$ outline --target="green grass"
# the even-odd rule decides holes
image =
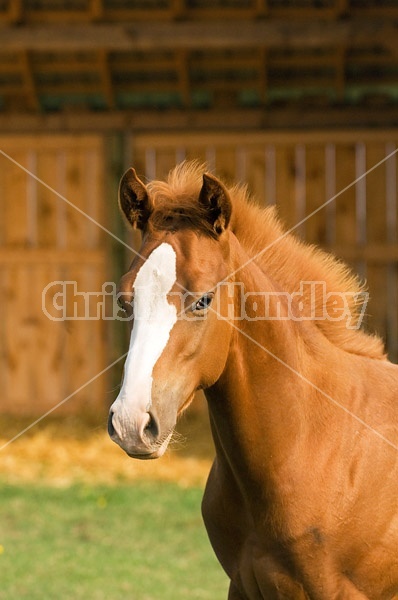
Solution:
[[[34,485],[0,485],[0,600],[120,600],[206,600],[225,600],[227,593],[227,579],[218,564],[208,541],[200,513],[202,490],[195,488],[182,489],[176,485],[153,482],[141,482],[133,484],[110,487],[91,487],[75,486],[64,489]]]

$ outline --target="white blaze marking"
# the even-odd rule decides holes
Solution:
[[[173,248],[168,243],[162,243],[153,251],[138,272],[134,285],[134,326],[131,334],[130,345],[124,368],[124,378],[119,395],[114,404],[122,402],[122,413],[128,418],[129,409],[139,409],[143,411],[148,411],[152,401],[151,395],[153,378],[152,374],[154,366],[161,355],[167,344],[171,330],[177,320],[177,311],[175,306],[168,303],[167,296],[176,281],[176,254]]]

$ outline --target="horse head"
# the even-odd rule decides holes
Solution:
[[[227,188],[212,175],[205,173],[201,181],[196,181],[189,192],[164,184],[145,186],[133,169],[129,169],[122,178],[119,191],[119,206],[129,225],[140,230],[142,234],[142,246],[128,271],[121,279],[118,292],[119,304],[131,318],[131,336],[120,392],[110,410],[108,427],[111,438],[133,457],[144,459],[160,457],[166,450],[178,418],[191,402],[197,389],[205,389],[215,383],[222,373],[227,358],[232,329],[228,324],[228,276],[230,272],[230,248],[228,227],[232,207]]]

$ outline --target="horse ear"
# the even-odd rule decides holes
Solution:
[[[128,222],[135,228],[142,230],[144,229],[152,210],[151,204],[147,190],[143,182],[138,177],[134,168],[129,168],[121,179],[119,189],[119,205]]]
[[[215,177],[208,173],[203,174],[203,184],[199,196],[199,201],[205,209],[206,209],[209,221],[218,235],[222,233],[228,226],[232,210],[232,206],[228,191],[222,183]]]

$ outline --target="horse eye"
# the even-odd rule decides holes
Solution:
[[[193,305],[193,310],[196,311],[201,311],[207,309],[211,303],[213,298],[212,294],[209,293],[204,295]]]

